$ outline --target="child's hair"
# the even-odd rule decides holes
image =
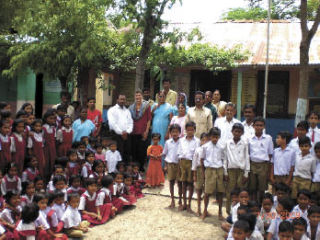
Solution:
[[[39,208],[37,204],[33,203],[28,203],[30,204],[25,205],[22,210],[21,215],[22,222],[25,224],[28,224],[33,222],[38,218],[39,214]]]
[[[137,162],[133,162],[132,165],[133,168],[136,167],[140,168],[140,164]]]
[[[204,132],[200,135],[200,139],[202,140],[204,138],[208,137],[208,134]]]
[[[247,214],[248,210],[249,210],[247,205],[240,205],[237,209],[237,211],[242,210],[244,210]]]
[[[73,186],[72,185],[75,180],[77,180],[81,181],[81,176],[79,175],[72,175],[69,179],[69,186]]]
[[[65,185],[67,183],[66,180],[65,176],[61,175],[58,175],[54,176],[52,181],[54,186],[59,182],[62,181],[64,181]]]
[[[55,114],[55,110],[53,109],[48,109],[43,116],[43,123],[47,123],[47,118],[51,116],[54,116]]]
[[[210,129],[208,134],[210,137],[215,136],[219,136],[220,138],[221,134],[221,130],[219,128],[215,127],[214,127]]]
[[[301,121],[297,124],[297,128],[300,128],[305,130],[306,131],[310,130],[309,129],[309,125],[308,121],[307,121],[303,120],[305,121]]]
[[[73,154],[77,154],[77,153],[76,149],[72,148],[68,150],[66,154],[68,158]]]
[[[92,170],[95,171],[96,171],[96,169],[101,163],[104,167],[104,164],[102,160],[98,159],[99,160],[94,160],[92,167]]]
[[[44,181],[44,179],[40,176],[42,175],[37,175],[36,177],[35,175],[34,182],[35,183],[41,180]]]
[[[263,195],[263,199],[262,197],[263,200],[266,199],[270,200],[272,204],[273,202],[274,204],[273,195],[271,193],[267,192]]]
[[[124,167],[125,169],[125,164],[122,162],[118,162],[116,166],[116,169],[118,170],[121,168],[119,167]]]
[[[102,144],[100,142],[96,142],[95,147],[95,149],[100,148],[102,148]]]
[[[232,189],[232,191],[230,193],[231,196],[235,196],[234,195],[238,196],[240,192],[240,189],[239,188],[236,188]]]
[[[314,146],[314,150],[317,151],[315,150],[320,150],[320,142],[317,142]]]
[[[10,123],[9,122],[4,120],[0,120],[0,128],[1,128],[6,124],[10,125]]]
[[[131,178],[132,178],[132,175],[129,173],[125,173],[123,174],[124,178],[124,179]]]
[[[31,129],[34,131],[35,130],[34,127],[37,123],[40,123],[42,126],[43,122],[42,119],[35,119],[31,124]]]
[[[94,178],[87,178],[85,182],[86,186],[87,187],[94,184],[97,184],[97,180]]]
[[[0,110],[4,109],[5,107],[9,105],[9,103],[2,101],[0,103]]]
[[[24,110],[25,112],[25,109],[27,106],[31,106],[32,110],[31,114],[33,114],[34,109],[33,108],[33,107],[31,103],[25,103],[21,106],[20,110]]]
[[[25,157],[25,161],[24,161],[26,166],[28,167],[32,167],[31,164],[33,158],[36,158],[37,159],[35,155],[29,155]]]
[[[47,193],[48,199],[48,203],[47,203],[49,207],[52,203],[53,203],[56,198],[54,192],[49,192]]]
[[[67,111],[67,106],[63,104],[59,104],[56,109],[58,111],[68,112]]]
[[[247,221],[241,220],[239,220],[235,222],[233,226],[233,228],[240,229],[244,231],[246,233],[250,232],[249,231],[249,223]]]
[[[77,193],[69,193],[67,196],[67,201],[69,202],[74,198],[80,198],[79,194]]]
[[[16,119],[18,119],[22,116],[24,115],[28,115],[26,111],[22,110],[19,110],[16,114]]]
[[[18,124],[23,123],[23,125],[25,125],[24,121],[21,119],[15,119],[12,125],[12,132],[16,132],[16,127],[17,129]]]
[[[173,130],[178,130],[179,132],[180,133],[181,133],[181,129],[180,125],[176,124],[172,124],[171,126],[170,124],[169,130],[170,134]]]
[[[292,199],[287,197],[281,199],[279,199],[278,203],[282,205],[284,209],[285,210],[289,212],[291,212],[294,207],[294,203]]]
[[[240,123],[235,123],[232,127],[232,131],[236,129],[238,129],[242,131],[243,132],[244,132],[244,128],[242,124]]]
[[[238,216],[238,219],[241,220],[246,221],[249,225],[249,232],[253,232],[255,228],[257,218],[256,217],[254,214],[246,213],[248,214],[242,214]]]
[[[59,166],[60,167],[64,170],[67,165],[68,159],[69,161],[68,157],[64,156],[56,158],[55,162],[57,167],[58,164]]]
[[[6,204],[9,204],[10,206],[10,202],[11,198],[16,197],[14,196],[18,196],[19,195],[11,191],[8,191],[4,196],[4,197]]]
[[[20,193],[25,194],[26,194],[26,191],[29,185],[33,184],[34,186],[34,183],[33,182],[25,181],[27,182],[22,182],[22,192]]]
[[[249,191],[248,188],[242,188],[239,190],[239,194],[243,192],[247,192],[249,195]]]
[[[314,205],[315,206],[310,206],[310,208],[308,210],[308,217],[315,213],[320,214],[320,206]]]
[[[64,193],[60,190],[56,190],[53,192],[54,196],[54,200],[58,198],[64,198]]]
[[[311,115],[313,115],[317,116],[318,119],[320,119],[320,115],[319,112],[315,111],[312,111],[307,115],[307,119],[311,117]]]
[[[186,123],[185,128],[186,129],[189,127],[193,127],[195,131],[196,129],[196,123],[192,121],[190,121]]]
[[[262,122],[265,126],[265,119],[263,117],[259,116],[258,116],[254,118],[253,123],[254,124],[257,122]]]
[[[124,176],[124,173],[120,172],[116,172],[118,173],[115,173],[115,178],[120,175]]]
[[[247,206],[249,210],[253,208],[259,208],[260,210],[261,207],[258,202],[251,200],[249,202],[248,200],[248,205]]]
[[[18,168],[18,167],[16,163],[8,163],[5,168],[5,173],[9,173],[9,171],[13,168],[19,169]]]
[[[152,133],[151,137],[152,139],[156,138],[160,139],[161,138],[161,134],[159,133]]]
[[[282,221],[279,226],[279,233],[289,232],[293,233],[294,231],[293,225],[288,221],[284,220],[286,221]]]
[[[11,112],[6,110],[1,110],[0,114],[1,118],[1,119],[5,119],[11,117]]]
[[[85,158],[86,160],[88,156],[89,157],[91,155],[95,156],[94,155],[94,153],[90,151],[86,151],[85,154]]]
[[[44,193],[36,193],[33,198],[33,202],[36,203],[37,203],[42,200],[44,199],[48,199],[48,195]]]
[[[286,144],[288,144],[292,138],[292,134],[290,132],[286,131],[280,131],[277,135],[281,137],[281,138],[286,140]]]
[[[299,145],[299,146],[306,145],[307,145],[311,146],[311,142],[309,137],[305,136],[298,139]]]
[[[292,222],[293,227],[297,225],[300,225],[304,227],[305,231],[307,230],[307,221],[302,217],[298,217],[300,218],[294,218]]]
[[[89,141],[89,137],[87,136],[82,136],[80,139],[81,142],[84,142],[84,139],[88,138]]]
[[[310,201],[311,197],[311,192],[309,190],[305,189],[300,189],[297,194],[297,197],[298,199],[301,194],[304,195],[309,198]]]
[[[108,145],[110,148],[112,145],[116,145],[117,147],[117,142],[113,140],[112,139]]]
[[[101,184],[103,188],[104,187],[106,188],[110,186],[113,182],[113,177],[110,175],[105,175],[107,176],[103,176],[101,180]]]
[[[275,189],[276,193],[278,191],[282,191],[286,193],[290,193],[290,187],[287,185],[283,183],[278,183],[276,184],[275,185]]]
[[[60,164],[55,164],[54,167],[53,172],[54,172],[58,169],[63,169],[64,171],[64,167]]]
[[[318,199],[320,198],[319,195],[319,193],[317,192],[312,192],[311,195],[310,202],[313,202],[317,204],[315,205],[319,205]]]

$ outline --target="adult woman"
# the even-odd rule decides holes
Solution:
[[[178,94],[178,98],[177,98],[175,106],[173,106],[173,116],[177,116],[178,114],[178,109],[180,104],[184,104],[186,110],[186,114],[188,112],[188,108],[189,108],[187,105],[187,95],[185,93],[181,92]]]
[[[165,141],[165,137],[170,120],[172,117],[172,108],[170,104],[165,102],[165,95],[163,91],[160,91],[158,95],[158,102],[153,105],[152,108],[153,117],[152,124],[152,133],[160,133],[161,135],[160,145],[164,146]]]
[[[80,112],[80,118],[73,122],[72,126],[73,132],[73,142],[80,142],[82,136],[90,136],[93,132],[95,130],[95,126],[92,122],[91,120],[87,119],[87,108],[83,107]]]
[[[184,136],[185,125],[186,111],[186,106],[183,104],[179,104],[178,109],[178,116],[173,116],[173,118],[171,120],[170,125],[174,124],[178,124],[181,128],[180,138]],[[167,136],[169,136],[169,132],[167,132]]]

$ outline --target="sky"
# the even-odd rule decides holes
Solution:
[[[248,3],[244,0],[182,0],[182,6],[179,2],[175,4],[172,9],[166,11],[164,15],[164,19],[176,23],[191,23],[196,22],[207,23],[211,23],[215,22],[220,19],[221,15],[230,8],[241,7],[245,7]]]

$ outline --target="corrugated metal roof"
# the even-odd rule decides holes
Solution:
[[[231,48],[236,45],[241,44],[243,48],[249,51],[251,55],[247,61],[241,63],[240,65],[265,65],[266,60],[267,24],[266,22],[241,21],[233,22],[228,21],[226,22],[218,22],[210,24],[193,23],[187,24],[176,23],[171,25],[179,28],[183,31],[189,31],[197,26],[203,35],[203,43],[209,42],[217,45],[221,47]],[[301,35],[300,24],[299,22],[277,21],[273,21],[270,25],[270,57],[269,61],[271,65],[299,65],[299,50]],[[310,50],[310,64],[320,64],[320,28],[312,40]],[[185,46],[191,43],[183,43]]]

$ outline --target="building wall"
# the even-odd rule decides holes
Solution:
[[[116,86],[117,87],[116,92],[116,96],[120,93],[125,94],[127,98],[127,104],[132,104],[134,101],[135,83],[135,73],[133,72],[129,73],[122,73],[119,75],[119,79],[115,80],[117,81]]]
[[[189,69],[177,69],[174,73],[172,82],[172,86],[171,88],[178,92],[182,92],[186,93],[187,96],[189,96],[190,86],[191,75]]]

